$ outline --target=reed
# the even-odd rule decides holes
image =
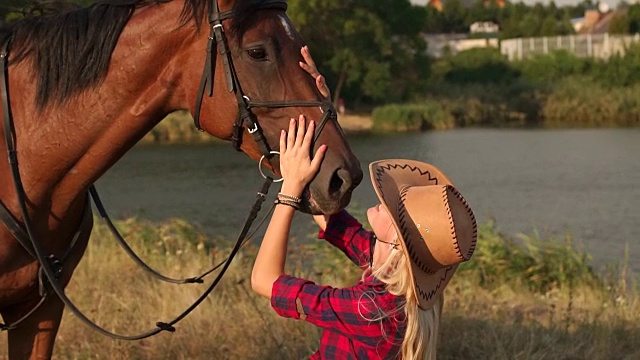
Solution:
[[[511,238],[502,234],[494,222],[481,225],[478,247],[471,261],[462,265],[447,290],[439,351],[439,359],[631,359],[640,357],[637,341],[640,336],[640,305],[638,285],[623,264],[610,267],[606,274],[599,274],[590,269],[588,256],[576,250],[573,239],[568,235],[563,238],[543,237],[538,234]],[[319,332],[312,324],[276,317],[267,300],[256,296],[250,289],[249,279],[256,248],[254,241],[243,248],[216,289],[199,308],[178,325],[176,333],[164,333],[138,342],[114,341],[91,331],[71,314],[66,312],[58,337],[54,357],[62,359],[299,359],[312,352],[318,344]],[[208,285],[180,285],[164,284],[152,279],[136,267],[111,238],[105,227],[96,219],[97,224],[86,253],[67,290],[71,299],[97,323],[114,332],[132,334],[152,328],[156,321],[168,321],[193,302]],[[231,243],[226,239],[207,237],[197,225],[178,219],[157,223],[141,218],[131,218],[116,223],[118,227],[144,259],[161,272],[178,277],[196,276],[227,256]],[[287,264],[289,272],[324,284],[347,286],[354,283],[360,274],[358,269],[333,248],[315,240],[293,239]],[[6,348],[6,340],[3,336],[0,348]]]

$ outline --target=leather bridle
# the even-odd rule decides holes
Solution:
[[[208,96],[213,97],[215,68],[218,53],[222,56],[222,60],[228,92],[234,92],[238,106],[238,116],[233,126],[232,144],[236,150],[241,151],[243,128],[247,125],[247,130],[253,137],[263,157],[269,159],[273,154],[260,126],[257,118],[251,109],[256,108],[314,107],[318,105],[324,115],[316,128],[314,136],[315,141],[330,118],[337,119],[337,113],[329,98],[322,101],[297,100],[267,101],[254,101],[244,94],[237,75],[222,22],[233,17],[234,11],[230,10],[221,13],[217,1],[210,0],[210,9],[209,16],[210,34],[208,39],[207,52],[203,72],[197,97],[194,118],[194,124],[196,128],[202,131],[200,124],[200,112],[205,91]],[[281,0],[266,0],[257,5],[259,9],[274,9],[286,11],[287,3]],[[214,41],[218,52],[213,51]]]

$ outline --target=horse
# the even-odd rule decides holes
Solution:
[[[55,259],[64,259],[59,265],[57,278],[62,288],[68,283],[86,248],[93,224],[88,192],[92,184],[168,114],[178,110],[187,110],[193,115],[197,127],[216,138],[231,142],[241,151],[277,176],[279,172],[278,157],[272,149],[277,149],[281,129],[286,129],[290,118],[303,114],[310,119],[323,119],[322,126],[317,126],[315,148],[323,144],[329,146],[321,169],[303,194],[303,209],[309,213],[334,213],[348,205],[353,189],[362,181],[362,170],[327,102],[318,91],[313,80],[299,65],[303,40],[287,16],[285,0],[103,0],[87,7],[66,8],[32,15],[0,27],[0,60],[5,61],[5,69],[0,69],[5,86],[1,125],[5,134],[0,143],[9,156],[0,158],[0,202],[15,221],[13,227],[5,219],[0,226],[0,313],[7,324],[21,322],[8,330],[9,359],[51,358],[64,307],[58,296],[40,297],[41,289],[47,285],[40,275],[42,266],[26,244],[17,239],[16,234],[30,230],[45,252]],[[24,203],[19,202],[19,187],[14,185],[16,176],[20,178],[24,193]],[[29,218],[30,229],[25,229]]]

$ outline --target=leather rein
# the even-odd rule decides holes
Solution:
[[[39,262],[39,287],[40,299],[36,305],[22,317],[11,324],[0,324],[0,331],[14,329],[40,307],[53,289],[70,311],[92,329],[106,336],[121,340],[138,340],[150,337],[164,331],[175,332],[174,325],[183,319],[208,297],[217,285],[240,249],[251,237],[248,233],[259,212],[274,179],[261,173],[265,179],[234,246],[227,258],[200,276],[183,279],[173,279],[157,272],[142,261],[125,241],[111,221],[93,185],[89,188],[84,213],[80,225],[64,255],[60,259],[52,254],[46,256],[40,242],[35,238],[26,204],[26,196],[19,172],[15,129],[11,112],[8,88],[8,51],[10,38],[0,47],[0,99],[2,103],[4,123],[4,132],[9,162],[21,212],[23,224],[11,213],[2,201],[0,201],[0,218],[9,231],[28,253]],[[173,320],[166,322],[156,322],[155,328],[136,335],[120,335],[109,331],[93,322],[80,311],[67,296],[59,281],[63,263],[72,251],[80,234],[81,225],[91,216],[90,205],[91,197],[100,215],[125,251],[141,268],[162,281],[179,284],[190,283],[203,283],[203,278],[222,266],[221,270],[211,284],[197,300]],[[248,132],[253,136],[263,155],[259,162],[260,168],[263,159],[270,159],[276,152],[271,150],[256,117],[251,111],[252,107],[278,108],[287,107],[308,107],[319,106],[323,112],[323,117],[314,135],[314,142],[328,120],[338,118],[331,101],[251,101],[242,91],[229,49],[222,22],[233,17],[233,10],[220,12],[217,1],[209,0],[209,18],[210,32],[204,69],[197,97],[194,119],[195,126],[201,131],[200,122],[200,112],[205,89],[208,96],[213,96],[213,83],[217,53],[221,54],[224,67],[228,91],[235,93],[238,104],[238,117],[234,125],[232,141],[234,148],[240,151],[243,130],[246,123]],[[259,5],[258,9],[276,9],[286,11],[287,3],[281,0],[266,0]],[[217,47],[217,52],[212,51],[214,39]]]

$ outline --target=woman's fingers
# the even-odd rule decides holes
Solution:
[[[301,54],[306,62],[302,63],[301,61],[301,66],[315,78],[319,75],[320,75],[318,71],[314,61],[311,56],[308,47],[306,45],[301,48]]]
[[[324,144],[317,149],[313,158],[311,162],[311,167],[314,173],[316,173],[319,169],[321,163],[324,157],[327,148],[328,147]]]
[[[314,131],[315,127],[315,123],[312,119],[309,123],[307,130],[304,136],[303,145],[304,149],[308,152],[312,142],[313,142]]]
[[[311,146],[313,145],[315,132],[315,123],[313,120],[307,121],[305,115],[300,115],[298,119],[290,119],[288,131],[282,130],[280,137],[280,170],[285,181],[294,182],[299,182],[306,185],[318,171],[325,154],[327,148],[324,144],[318,148],[312,156]]]
[[[304,137],[306,132],[306,119],[304,115],[300,115],[298,119],[298,126],[296,139],[296,143],[298,146],[302,146]]]
[[[330,94],[330,92],[324,78],[324,76],[320,75],[319,74],[316,78],[316,85],[322,96],[326,98],[328,98]]]
[[[288,134],[287,137],[287,149],[291,149],[294,146],[296,137],[296,120],[293,118],[290,119]]]
[[[313,77],[316,78],[318,73],[317,69],[314,68],[301,61],[300,63],[299,61],[299,66]],[[315,72],[315,76],[314,74]]]
[[[316,81],[316,85],[319,91],[323,97],[328,98],[330,97],[330,92],[328,87],[323,76],[319,72],[307,46],[303,46],[301,49],[301,54],[305,62],[299,62],[300,67],[312,76]]]
[[[304,150],[303,153],[309,154],[309,150],[312,144],[315,133],[315,122],[311,119],[308,124],[304,115],[300,115],[297,121],[292,118],[289,124],[289,130],[287,131],[282,130],[280,138],[280,151],[281,155],[291,150],[300,149]]]
[[[309,65],[304,62],[299,62],[299,66],[308,73],[314,78],[317,78],[320,74],[316,67],[314,66]]]
[[[279,142],[280,154],[281,156],[286,152],[287,148],[287,143],[286,145],[287,137],[287,132],[283,129],[282,128]]]
[[[301,53],[306,63],[312,66],[315,66],[314,60],[311,57],[309,49],[307,45],[306,45],[301,48]]]

